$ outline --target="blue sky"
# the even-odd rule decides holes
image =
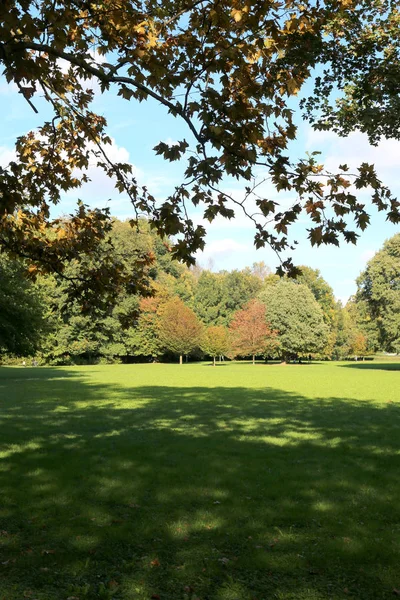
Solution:
[[[133,163],[139,183],[147,185],[150,191],[162,200],[181,179],[183,167],[177,163],[165,163],[160,157],[156,157],[151,149],[160,141],[172,141],[191,138],[181,122],[167,114],[165,109],[153,101],[138,103],[128,102],[109,92],[103,96],[98,93],[95,98],[95,110],[106,117],[113,143],[110,153],[111,157]],[[312,248],[307,239],[307,219],[302,219],[292,228],[291,237],[299,242],[296,252],[292,255],[296,264],[305,264],[318,269],[333,288],[336,296],[344,302],[355,290],[355,280],[366,264],[387,238],[399,231],[399,227],[387,223],[384,216],[371,208],[372,224],[361,236],[356,246],[343,244],[340,248],[332,247]],[[299,136],[291,151],[293,158],[300,158],[308,151],[318,150],[322,152],[320,160],[334,171],[343,162],[354,168],[364,161],[375,163],[381,177],[394,193],[400,196],[400,143],[393,140],[383,140],[377,148],[370,147],[365,136],[356,132],[344,140],[330,133],[313,132],[304,122],[299,128]],[[215,270],[241,268],[262,260],[273,269],[277,266],[277,259],[270,249],[255,250],[253,243],[254,230],[251,223],[243,216],[239,214],[231,222],[220,218],[208,225],[206,250],[198,255],[198,262]],[[39,101],[37,105],[41,112],[36,116],[17,90],[0,77],[0,111],[3,116],[0,134],[0,164],[4,165],[12,158],[14,141],[16,137],[38,126],[46,117],[46,107]],[[90,174],[92,181],[77,193],[67,194],[59,208],[64,213],[71,212],[78,197],[92,206],[109,206],[113,215],[123,218],[132,217],[133,211],[127,199],[119,195],[104,174],[92,167]],[[260,189],[264,197],[288,204],[294,199],[290,194],[278,195],[273,188],[266,184]],[[245,183],[225,181],[225,189],[238,198],[242,197]],[[195,222],[203,222],[198,209],[191,212]]]

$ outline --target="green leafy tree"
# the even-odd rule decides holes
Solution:
[[[197,315],[202,322],[207,325],[226,325],[226,313],[224,301],[225,292],[224,287],[224,275],[206,270],[201,272],[197,282],[194,294],[194,303],[193,307]]]
[[[266,314],[265,305],[258,300],[254,299],[245,305],[243,309],[239,310],[234,314],[230,327],[231,336],[233,349],[236,355],[243,356],[252,356],[252,361],[254,365],[256,356],[263,355],[270,351],[272,347],[277,345],[277,332],[271,329],[266,320]]]
[[[284,280],[274,285],[266,287],[259,295],[259,299],[266,305],[266,317],[272,328],[278,331],[281,355],[284,361],[294,356],[305,355],[322,351],[327,343],[329,328],[324,322],[323,313],[314,296],[307,286],[288,280]]]
[[[205,270],[199,276],[194,294],[194,301],[193,307],[196,313],[205,324],[214,325],[229,325],[235,311],[241,308],[260,291],[262,284],[262,280],[258,275],[254,274],[250,268],[240,270],[234,270],[230,272],[225,272],[215,273]]]
[[[228,322],[230,322],[235,311],[245,306],[250,300],[255,298],[255,297],[262,287],[262,282],[260,278],[252,272],[250,268],[246,268],[242,270],[234,270],[225,274],[224,281],[224,292],[223,301],[225,305],[225,315]]]
[[[40,268],[59,272],[76,256],[92,252],[110,230],[110,214],[80,205],[70,222],[51,218],[51,205],[59,202],[65,192],[76,190],[88,179],[87,168],[91,159],[115,182],[116,190],[131,199],[135,216],[144,213],[162,236],[175,236],[171,253],[192,264],[196,250],[203,249],[206,229],[189,218],[186,207],[190,200],[210,223],[217,217],[233,218],[235,209],[254,222],[256,247],[268,245],[279,253],[290,249],[288,230],[304,212],[310,216],[309,239],[315,245],[357,241],[356,229],[364,230],[370,217],[352,189],[372,189],[371,202],[393,222],[400,221],[399,205],[378,177],[373,165],[363,164],[351,174],[346,164],[327,173],[313,152],[298,161],[289,160],[289,146],[297,135],[296,117],[302,115],[318,130],[332,130],[346,136],[352,131],[364,131],[374,144],[383,136],[400,138],[397,79],[399,62],[398,7],[392,0],[364,2],[357,0],[313,0],[238,4],[236,0],[205,1],[182,4],[181,0],[150,1],[140,5],[132,0],[105,0],[99,3],[6,0],[0,3],[0,63],[8,84],[17,86],[29,109],[38,112],[37,103],[48,105],[45,121],[35,130],[17,138],[15,159],[0,169],[0,247],[8,252],[19,252],[30,256]],[[159,142],[153,150],[167,161],[179,160],[185,167],[184,177],[160,203],[134,176],[131,163],[113,162],[106,152],[111,143],[105,117],[95,113],[89,83],[98,85],[99,93],[116,92],[124,101],[154,101],[186,127],[187,135],[175,144]],[[254,180],[261,166],[277,190],[291,191],[297,199],[288,209],[257,195]],[[100,263],[85,263],[92,288],[109,287],[121,277],[112,258],[107,256]],[[247,182],[243,199],[233,198],[225,190],[224,179],[227,175]],[[247,200],[253,199],[258,209],[248,211]],[[279,269],[293,271],[290,258]]]
[[[98,246],[93,256],[86,256],[81,260],[71,261],[64,269],[62,275],[47,276],[41,278],[50,310],[48,319],[51,330],[42,347],[44,356],[49,362],[58,363],[79,360],[95,361],[100,357],[110,360],[130,354],[129,344],[130,330],[135,324],[139,313],[139,290],[144,294],[150,294],[153,286],[152,274],[153,264],[144,266],[142,259],[144,255],[151,256],[153,252],[152,238],[146,223],[141,223],[141,233],[135,232],[128,223],[114,220],[108,238]],[[94,270],[96,261],[102,261],[106,255],[124,274],[125,284],[121,285],[118,293],[110,298],[106,288],[87,289],[88,297],[84,294],[74,299],[74,285],[85,279],[85,273]],[[92,302],[92,297],[96,289],[100,296]]]
[[[315,299],[322,309],[325,323],[331,328],[335,320],[335,316],[336,302],[333,290],[323,277],[318,269],[313,269],[304,265],[300,266],[301,272],[296,278],[298,282],[307,286],[313,294]]]
[[[160,300],[157,297],[153,298],[145,298],[141,299],[139,307],[140,313],[135,327],[130,328],[126,335],[126,344],[128,353],[137,356],[144,356],[155,360],[161,356],[163,352],[163,347],[160,338],[160,317],[159,312]]]
[[[360,276],[357,281],[358,288],[355,300],[362,318],[365,329],[368,333],[368,325],[372,322],[376,328],[378,343],[382,349],[391,352],[395,351],[396,345],[400,337],[400,233],[386,241],[383,247],[369,262],[365,270]]]
[[[6,353],[21,356],[33,355],[39,349],[45,329],[45,315],[46,307],[40,289],[26,278],[26,268],[21,261],[9,259],[3,255],[0,256],[0,355]]]
[[[201,340],[201,349],[213,358],[213,366],[215,366],[217,356],[224,356],[230,353],[231,345],[229,333],[227,328],[223,326],[209,326],[204,331]]]
[[[302,265],[300,268],[301,272],[296,278],[298,282],[307,286],[313,294],[323,313],[324,321],[329,328],[329,332],[326,345],[321,352],[317,354],[321,357],[332,357],[333,355],[337,337],[337,322],[338,318],[337,309],[337,303],[333,291],[331,287],[322,276],[319,270]]]
[[[202,325],[198,320],[194,312],[188,307],[178,298],[173,298],[166,303],[162,310],[159,327],[160,336],[160,340],[164,348],[179,355],[181,365],[183,355],[187,355],[193,350],[201,344]]]

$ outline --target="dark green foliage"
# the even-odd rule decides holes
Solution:
[[[224,275],[204,270],[201,274],[197,282],[194,297],[194,308],[196,313],[205,325],[227,325],[226,312],[226,308],[224,300],[225,295],[224,282]]]
[[[243,307],[247,302],[255,297],[262,287],[262,279],[256,275],[248,268],[236,271],[215,273],[208,271],[203,271],[200,276],[197,283],[194,294],[193,306],[196,313],[203,322],[208,325],[229,325],[235,312]]]
[[[26,278],[26,269],[20,261],[10,259],[0,254],[0,355],[6,353],[22,356],[33,355],[39,347],[45,326],[44,316],[45,306],[39,288]]]

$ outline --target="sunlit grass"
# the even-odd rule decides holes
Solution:
[[[279,365],[224,364],[215,368],[205,365],[140,365],[74,368],[1,368],[0,373],[0,596],[1,600],[87,598],[144,599],[256,600],[333,600],[344,598],[392,598],[400,586],[400,417],[399,364],[394,363]]]

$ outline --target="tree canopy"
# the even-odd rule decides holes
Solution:
[[[162,310],[159,327],[160,340],[164,348],[179,355],[181,365],[182,363],[182,356],[188,354],[194,349],[201,344],[202,326],[193,311],[182,302],[183,301],[176,297],[168,301],[164,306]]]
[[[259,294],[259,298],[266,306],[266,318],[272,328],[278,331],[281,355],[285,359],[295,356],[322,351],[328,340],[328,326],[324,323],[323,312],[308,287],[302,284],[287,280],[283,280],[275,285],[269,286]]]
[[[201,340],[201,349],[213,358],[213,367],[216,363],[215,360],[216,356],[225,356],[230,352],[231,346],[228,329],[221,325],[207,327],[204,331]]]
[[[239,310],[234,314],[230,327],[233,348],[236,355],[245,356],[251,356],[254,365],[256,355],[265,355],[271,350],[275,351],[280,343],[277,340],[277,330],[272,330],[266,319],[266,309],[264,304],[257,299],[253,299],[244,306],[243,309]]]
[[[358,288],[355,300],[359,319],[367,333],[376,330],[378,345],[388,352],[399,352],[400,348],[400,233],[386,241],[383,247],[368,263],[366,268],[357,281]]]
[[[269,245],[278,253],[295,248],[289,242],[289,228],[305,211],[311,219],[309,237],[312,244],[356,242],[358,230],[367,227],[370,217],[358,196],[359,190],[371,190],[372,203],[393,222],[399,222],[399,204],[377,176],[373,165],[364,163],[352,174],[346,165],[338,165],[337,172],[327,173],[314,152],[296,161],[289,158],[289,143],[296,138],[298,118],[304,116],[316,129],[331,130],[343,135],[358,129],[366,133],[373,144],[383,136],[400,138],[398,81],[400,68],[399,11],[392,0],[306,0],[264,1],[212,0],[120,1],[3,0],[0,6],[0,60],[7,82],[16,86],[27,101],[27,109],[36,111],[45,101],[53,114],[37,129],[17,138],[15,159],[0,169],[0,248],[29,257],[42,270],[63,272],[66,260],[79,260],[82,254],[94,251],[110,229],[109,213],[80,204],[72,220],[51,219],[51,206],[60,202],[65,192],[78,189],[88,178],[87,169],[91,160],[115,181],[116,190],[132,199],[133,224],[144,214],[161,235],[175,236],[171,253],[192,264],[195,251],[204,247],[205,228],[191,219],[188,205],[202,206],[204,219],[212,222],[218,215],[231,219],[238,210],[254,221],[256,247]],[[185,175],[168,198],[156,199],[133,175],[131,164],[112,161],[106,151],[111,142],[105,116],[94,113],[92,82],[97,82],[101,93],[113,90],[126,101],[155,101],[187,127],[187,136],[173,145],[162,141],[153,149],[167,161],[185,160]],[[277,189],[293,193],[294,203],[286,208],[258,194],[256,176],[260,171]],[[120,273],[118,265],[104,259],[87,273],[93,287],[104,286]],[[223,179],[228,176],[246,181],[244,197],[239,200],[224,192]],[[294,272],[290,258],[279,269]]]
[[[0,255],[0,354],[9,353],[27,356],[35,353],[40,346],[42,335],[46,329],[44,315],[44,304],[40,294],[33,284],[22,277],[24,268],[20,261],[12,260]]]

